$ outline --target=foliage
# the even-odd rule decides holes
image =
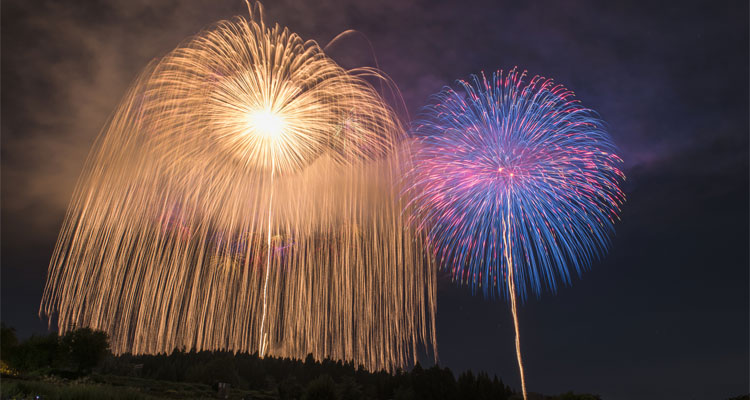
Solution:
[[[109,353],[108,337],[106,333],[88,328],[75,329],[60,337],[55,333],[45,336],[33,336],[22,343],[18,343],[13,329],[2,326],[2,348],[0,355],[9,368],[26,372],[43,370],[54,371],[71,377],[75,377],[88,374],[95,367],[100,364]]]
[[[254,354],[223,352],[201,352],[177,350],[170,354],[144,355],[125,354],[117,356],[109,354],[106,334],[86,328],[74,330],[63,335],[34,336],[19,343],[12,329],[2,326],[2,357],[4,366],[19,371],[24,381],[6,375],[2,387],[2,398],[24,398],[36,393],[51,399],[83,398],[113,398],[117,399],[158,398],[197,398],[216,397],[217,383],[229,383],[230,398],[279,399],[283,400],[322,399],[346,400],[359,399],[388,399],[405,400],[424,399],[509,400],[516,394],[496,376],[491,378],[487,373],[466,371],[455,377],[452,370],[435,365],[425,369],[418,363],[409,371],[396,370],[393,374],[382,371],[371,372],[353,364],[329,360],[317,361],[310,355],[304,361],[270,357],[261,358]],[[599,400],[598,396],[569,393],[560,395],[539,397],[548,400]]]
[[[103,398],[115,400],[142,400],[154,398],[127,388],[118,388],[115,390],[111,387],[94,384],[65,384],[50,382],[31,380],[14,380],[4,380],[1,388],[2,398],[40,398],[52,400],[69,400],[103,399]]]
[[[336,386],[332,378],[328,375],[324,374],[313,380],[309,383],[303,397],[304,400],[339,400],[336,391]]]
[[[302,397],[303,389],[296,379],[293,375],[286,378],[280,382],[278,388],[278,392],[280,400],[287,400],[298,399]]]
[[[71,363],[74,370],[85,373],[90,372],[92,368],[98,365],[109,353],[108,335],[104,332],[100,331],[95,331],[89,328],[84,328],[71,331],[60,338],[60,350],[69,363]]]
[[[7,351],[13,349],[18,343],[17,338],[15,333],[15,329],[8,327],[4,324],[0,324],[0,356]]]
[[[310,355],[303,361],[270,357],[260,358],[255,354],[234,354],[227,352],[199,352],[178,350],[168,355],[122,355],[108,359],[99,369],[99,373],[163,381],[188,382],[212,385],[218,382],[224,382],[239,390],[271,391],[283,400],[316,399],[454,399],[458,398],[481,399],[508,399],[513,392],[497,377],[490,378],[485,372],[475,375],[468,373],[461,380],[463,386],[459,387],[451,370],[436,365],[426,369],[417,363],[411,371],[397,371],[393,374],[381,371],[371,372],[352,364],[329,360],[317,361]],[[464,394],[464,387],[470,392],[467,398]]]

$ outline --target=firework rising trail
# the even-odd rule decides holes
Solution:
[[[410,163],[402,145],[406,135],[394,112],[367,80],[385,79],[374,68],[344,70],[326,56],[318,45],[277,26],[265,26],[260,5],[253,6],[248,19],[236,18],[204,31],[147,68],[130,89],[94,145],[71,202],[50,265],[40,313],[55,318],[61,333],[81,325],[109,332],[114,353],[167,353],[176,348],[254,352],[272,356],[329,358],[351,361],[371,369],[402,367],[415,361],[419,345],[434,351],[435,280],[433,263],[422,253],[423,241],[402,222],[400,170]]]
[[[446,88],[435,96],[414,125],[413,168],[407,175],[407,194],[416,224],[427,233],[429,243],[440,266],[449,269],[454,279],[489,297],[501,294],[510,297],[516,331],[516,347],[524,394],[525,390],[516,312],[516,295],[523,301],[530,291],[538,296],[544,288],[555,292],[559,281],[570,285],[572,274],[578,275],[606,252],[624,197],[619,185],[625,177],[619,168],[622,162],[602,122],[594,112],[580,105],[571,90],[538,75],[526,82],[525,74],[514,69],[505,74],[498,70],[489,80],[485,75],[473,76],[471,82],[459,81],[456,89]]]

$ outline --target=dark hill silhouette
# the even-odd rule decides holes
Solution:
[[[289,400],[294,399],[316,400],[385,399],[403,400],[426,399],[509,400],[522,398],[498,377],[482,372],[465,371],[456,377],[450,369],[436,365],[426,368],[417,363],[410,371],[371,372],[353,364],[329,360],[317,361],[310,355],[304,360],[268,357],[260,358],[255,354],[177,350],[167,355],[115,355],[110,354],[106,333],[83,328],[59,336],[55,333],[45,336],[34,336],[19,343],[12,328],[2,326],[0,355],[3,375],[2,398],[32,398],[41,393],[41,398],[186,398],[257,398]],[[600,396],[570,392],[556,396],[530,394],[529,400],[598,400]]]

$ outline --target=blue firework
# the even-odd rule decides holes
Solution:
[[[407,195],[414,220],[427,234],[436,258],[442,267],[449,269],[454,279],[489,297],[508,292],[508,275],[512,276],[520,298],[525,299],[530,289],[538,296],[544,288],[555,291],[559,282],[569,284],[573,275],[578,275],[606,252],[625,197],[619,186],[624,177],[620,169],[622,161],[602,121],[595,112],[582,106],[571,91],[549,79],[538,76],[526,81],[526,74],[514,69],[505,74],[497,70],[489,80],[483,73],[466,81],[458,81],[455,88],[446,87],[431,99],[412,128],[414,165],[407,175]]]

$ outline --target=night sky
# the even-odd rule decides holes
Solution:
[[[748,1],[609,2],[605,1],[516,2],[486,1],[266,1],[266,18],[324,45],[343,30],[357,29],[372,43],[381,69],[398,84],[412,117],[429,96],[454,80],[484,70],[519,68],[550,77],[574,90],[583,104],[600,112],[625,161],[627,202],[609,255],[569,286],[530,300],[518,310],[529,391],[551,394],[569,390],[602,394],[605,399],[722,399],[748,392],[748,283],[748,84]],[[48,262],[69,200],[91,144],[131,82],[150,60],[162,56],[193,34],[219,20],[248,13],[242,0],[163,1],[133,0],[91,2],[3,0],[2,5],[2,233],[1,318],[23,337],[46,332],[47,326],[37,315]],[[457,373],[469,368],[497,374],[514,387],[520,388],[514,352],[512,319],[507,303],[472,296],[468,288],[457,287],[441,272],[438,293],[438,344],[440,363]],[[364,37],[353,35],[334,48],[330,55],[346,67],[374,64]]]

